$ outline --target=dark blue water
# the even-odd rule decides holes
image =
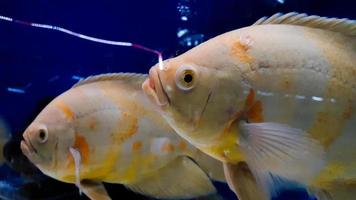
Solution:
[[[58,182],[42,175],[23,157],[19,148],[19,140],[22,132],[39,111],[53,98],[66,90],[80,78],[95,74],[111,72],[136,72],[147,73],[149,68],[158,61],[156,56],[146,52],[130,48],[105,45],[83,40],[57,32],[43,30],[0,21],[0,115],[6,119],[10,126],[13,134],[13,140],[4,148],[8,164],[0,169],[0,177],[11,185],[5,186],[0,185],[0,193],[12,199],[26,198],[31,199],[75,199],[79,198],[78,192],[75,186]],[[138,43],[163,52],[165,58],[173,57],[212,37],[228,31],[249,25],[262,16],[269,16],[277,12],[287,12],[294,11],[333,17],[345,17],[356,20],[356,4],[351,0],[279,0],[157,0],[153,1],[141,0],[113,0],[97,1],[85,0],[68,1],[44,0],[32,1],[0,0],[0,14],[24,20],[56,25],[89,35],[107,39]],[[133,199],[146,199],[127,190],[123,186],[107,184],[109,194],[115,199],[125,195]],[[302,189],[294,189],[289,191],[282,191],[277,199],[310,199]],[[219,192],[227,199],[233,199],[233,195],[226,185],[218,184]],[[9,88],[19,89],[20,93],[9,91]]]

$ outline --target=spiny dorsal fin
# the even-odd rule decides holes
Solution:
[[[346,18],[338,19],[340,18],[332,18],[322,17],[314,15],[308,15],[304,13],[291,12],[286,14],[277,13],[270,17],[264,17],[255,22],[253,25],[277,24],[285,24],[303,26],[314,28],[323,29],[341,33],[352,36],[356,36],[356,20],[350,20]]]
[[[106,74],[102,74],[98,75],[90,76],[78,82],[74,85],[71,87],[74,88],[83,85],[91,83],[100,81],[115,80],[120,80],[134,84],[142,84],[143,82],[148,76],[147,74],[133,73],[108,73]]]

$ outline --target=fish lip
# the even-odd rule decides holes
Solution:
[[[23,136],[24,140],[21,141],[21,148],[22,146],[22,142],[24,146],[25,145],[26,145],[28,152],[32,154],[33,153],[37,154],[38,152],[36,148],[35,148],[27,134],[24,134]]]
[[[149,76],[143,84],[142,87],[145,92],[159,107],[164,108],[170,105],[170,100],[167,93],[166,92],[163,87],[163,86],[159,73],[155,67],[152,67],[149,72]]]

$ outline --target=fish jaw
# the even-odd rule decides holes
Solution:
[[[169,99],[163,88],[162,82],[159,76],[159,72],[156,67],[152,67],[149,72],[149,76],[144,82],[142,85],[142,88],[144,92],[149,98],[153,103],[162,109],[168,107],[169,103]]]
[[[32,163],[37,164],[39,163],[39,159],[37,153],[37,151],[33,146],[26,134],[24,134],[24,140],[21,141],[20,146],[22,152]]]

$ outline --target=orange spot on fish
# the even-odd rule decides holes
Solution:
[[[178,148],[183,151],[187,149],[188,146],[186,141],[182,140],[180,140],[178,144]]]
[[[253,89],[250,89],[248,94],[245,100],[245,107],[249,108],[250,107],[253,105],[255,96],[255,93]]]
[[[97,126],[97,123],[95,119],[94,119],[89,122],[89,126],[90,130],[95,130]]]
[[[172,144],[169,142],[165,142],[161,147],[161,151],[166,152],[164,153],[169,153],[173,152],[175,148],[174,148],[173,144]]]
[[[142,149],[142,142],[140,141],[135,141],[132,145],[132,151],[136,151],[136,152]]]
[[[255,93],[253,89],[250,89],[245,101],[245,109],[246,115],[245,117],[249,120],[247,121],[255,123],[262,122],[263,120],[263,114],[262,116],[263,111],[263,107],[261,101],[257,100],[256,102],[255,99]]]
[[[77,133],[76,135],[75,133],[75,141],[73,147],[73,148],[78,149],[81,155],[82,164],[83,163],[87,163],[89,159],[89,146],[85,138]]]
[[[129,114],[125,112],[124,114],[123,112],[123,117],[128,120],[130,120],[129,123],[122,124],[122,119],[120,119],[121,124],[120,128],[120,132],[115,133],[114,136],[115,141],[116,141],[119,143],[121,143],[132,137],[134,135],[135,135],[138,129],[138,124],[137,126],[138,121],[137,118],[136,118]],[[124,126],[128,126],[126,130]],[[122,130],[123,129],[125,130]]]
[[[238,42],[233,43],[231,50],[232,55],[236,56],[239,60],[245,63],[252,63],[253,59],[251,55],[248,53],[249,47],[250,46],[240,41],[236,41]]]
[[[81,164],[84,164],[88,163],[89,159],[89,146],[85,138],[77,133],[75,135],[75,140],[73,146],[73,148],[77,149],[80,153],[81,157]],[[74,168],[75,163],[73,158],[72,154],[68,152],[67,157],[67,162],[66,164],[67,168]]]
[[[75,118],[75,114],[67,104],[63,101],[58,101],[57,100],[56,105],[65,115],[68,119],[73,120]]]
[[[262,114],[263,110],[261,101],[256,101],[253,106],[249,109],[247,113],[247,117],[250,123],[251,122],[255,123],[262,122],[263,122],[263,118]]]

